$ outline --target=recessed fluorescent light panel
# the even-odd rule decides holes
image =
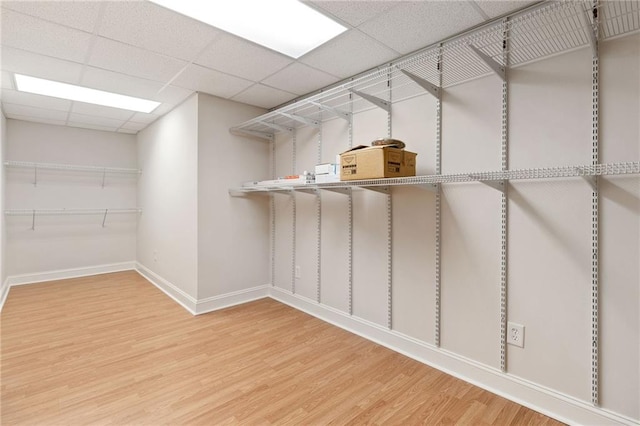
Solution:
[[[296,0],[150,0],[159,5],[277,51],[294,58],[298,58],[345,31],[347,28],[301,2]]]
[[[20,91],[59,98],[88,103],[140,112],[149,113],[155,109],[161,103],[152,101],[109,92],[58,82],[17,74],[15,74],[15,80],[17,88]]]

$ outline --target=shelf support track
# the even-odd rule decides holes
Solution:
[[[504,81],[506,81],[506,68],[500,64],[492,58],[471,44],[469,44],[469,48],[496,74]]]
[[[286,117],[312,127],[319,128],[320,126],[320,122],[316,120],[312,120],[298,115],[285,113],[283,112],[279,112],[279,114]]]
[[[377,97],[358,91],[354,89],[350,89],[350,92],[357,95],[378,107],[390,113],[391,111],[391,103]]]
[[[432,84],[426,80],[422,78],[403,69],[400,69],[400,71],[420,86],[437,99],[440,99],[440,94],[441,90],[439,87]]]
[[[318,102],[309,102],[313,105],[314,105],[323,110],[331,113],[344,120],[349,121],[351,120],[351,114],[348,112],[342,111],[338,109],[324,105]]]

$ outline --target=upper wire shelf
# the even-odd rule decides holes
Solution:
[[[640,162],[619,162],[591,165],[582,165],[519,169],[500,171],[485,171],[470,173],[447,174],[361,180],[343,181],[333,183],[259,186],[240,187],[229,190],[231,196],[240,196],[251,193],[289,192],[296,191],[306,191],[320,189],[328,190],[342,188],[397,186],[416,186],[425,185],[434,189],[438,184],[449,183],[478,182],[484,183],[501,182],[510,180],[568,178],[579,177],[587,179],[593,187],[594,182],[590,180],[597,176],[640,174]]]
[[[425,92],[404,72],[409,72],[435,87],[439,86],[441,72],[443,89],[492,73],[492,69],[473,50],[472,46],[503,67],[503,52],[509,53],[509,68],[591,44],[593,30],[593,10],[591,1],[569,0],[545,2],[454,38],[437,44],[387,64],[354,79],[344,81],[321,92],[296,101],[231,128],[231,132],[247,134],[271,140],[276,132],[286,131],[337,116],[348,118],[350,114],[370,108],[371,103],[354,92],[360,92],[388,102],[390,84],[393,92],[393,102],[404,100]],[[636,0],[621,1],[603,1],[598,4],[596,11],[598,23],[597,33],[600,41],[640,30],[640,3]]]
[[[66,171],[89,172],[119,174],[131,174],[138,175],[142,172],[139,169],[111,167],[91,166],[64,164],[30,162],[18,161],[5,161],[4,165],[9,168],[21,168],[32,169],[51,170]]]

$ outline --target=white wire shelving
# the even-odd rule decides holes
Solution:
[[[56,216],[79,215],[89,215],[102,216],[102,220],[101,224],[103,228],[106,227],[106,222],[108,215],[119,214],[141,214],[142,210],[138,208],[104,208],[82,209],[72,209],[58,208],[56,209],[9,209],[4,211],[5,216],[27,216],[32,218],[31,230],[35,230],[36,220],[37,216]]]
[[[503,67],[505,33],[507,37],[509,67],[515,67],[563,52],[590,45],[593,39],[593,13],[591,2],[571,0],[570,1],[544,2],[526,10],[404,57],[350,80],[344,81],[330,88],[298,100],[231,128],[232,132],[272,140],[275,133],[309,125],[317,125],[324,119],[339,117],[349,120],[351,114],[371,108],[371,101],[361,95],[372,96],[380,100],[386,99],[389,83],[393,88],[393,102],[401,101],[423,93],[425,84],[440,90],[495,72],[492,66]],[[601,1],[596,9],[598,18],[598,40],[602,41],[640,30],[640,1]],[[438,65],[440,57],[444,66],[443,80],[440,88]]]
[[[45,171],[68,172],[88,173],[97,174],[102,176],[102,187],[104,188],[107,176],[119,175],[129,177],[137,177],[141,174],[141,170],[132,168],[109,167],[66,164],[46,163],[18,161],[4,161],[4,167],[14,169],[24,169],[33,171],[33,182],[36,186],[38,182],[38,171]]]
[[[317,184],[277,185],[262,186],[258,185],[234,188],[229,190],[231,196],[241,196],[253,193],[276,193],[297,191],[302,192],[308,192],[318,190],[330,190],[354,188],[369,188],[399,186],[425,186],[430,189],[437,190],[438,185],[444,183],[453,183],[476,182],[486,183],[498,189],[503,182],[511,180],[534,179],[585,178],[591,185],[597,176],[607,176],[640,174],[640,162],[619,162],[593,165],[583,165],[520,169],[500,171],[485,171],[470,173],[447,174],[392,178],[345,181]]]

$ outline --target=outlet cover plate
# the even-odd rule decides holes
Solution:
[[[519,347],[524,348],[525,327],[523,325],[511,322],[508,322],[507,327],[507,343]]]

